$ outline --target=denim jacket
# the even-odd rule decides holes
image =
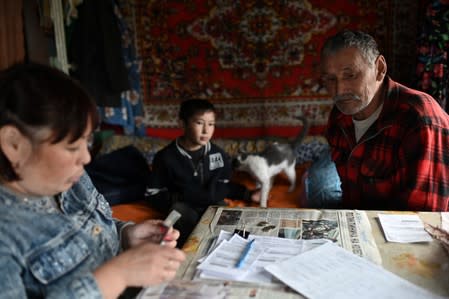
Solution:
[[[78,298],[102,298],[92,271],[119,252],[120,246],[118,231],[124,223],[113,219],[110,207],[103,197],[94,187],[89,177],[85,174],[72,188],[56,197],[61,210],[51,210],[35,204],[36,201],[31,199],[26,202],[0,184],[0,286],[1,298]]]

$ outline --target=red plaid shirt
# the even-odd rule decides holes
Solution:
[[[411,89],[399,84],[388,78],[385,82],[388,88],[381,113],[378,118],[357,143],[355,139],[354,125],[351,116],[345,116],[334,107],[329,118],[326,136],[332,149],[332,157],[335,162],[342,183],[344,208],[392,210],[448,211],[449,199],[449,116],[430,95]]]

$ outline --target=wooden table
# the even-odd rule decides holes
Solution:
[[[405,244],[386,242],[377,218],[378,211],[365,211],[371,227],[371,231],[381,257],[384,268],[413,283],[437,294],[449,297],[449,255],[437,241],[426,243]],[[198,258],[204,256],[210,246],[211,241],[216,234],[211,228],[211,223],[220,207],[212,206],[205,213],[183,248],[187,255],[187,259],[176,274],[178,279],[192,279],[195,275]],[[280,284],[274,284],[270,286],[239,282],[230,282],[239,298],[303,298],[301,295]],[[425,222],[434,225],[441,226],[441,217],[439,212],[418,212],[419,217]],[[232,210],[251,211],[259,208],[232,208]],[[278,209],[282,211],[301,211],[301,209]]]

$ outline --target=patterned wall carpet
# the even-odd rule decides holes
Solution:
[[[177,134],[177,114],[180,101],[189,97],[207,98],[217,105],[220,112],[218,123],[219,134],[227,135],[257,136],[271,134],[290,136],[295,134],[300,122],[294,118],[299,114],[307,115],[313,125],[310,133],[320,135],[324,129],[331,102],[320,84],[318,70],[319,50],[325,38],[344,28],[353,28],[367,31],[376,37],[387,58],[391,62],[390,73],[395,78],[403,76],[398,64],[414,55],[400,39],[409,39],[416,30],[417,1],[382,0],[376,1],[341,0],[333,2],[321,0],[290,0],[276,1],[250,0],[244,1],[224,0],[135,0],[124,9],[126,17],[134,24],[137,47],[142,60],[141,74],[147,124],[149,135],[169,137]],[[406,30],[415,25],[414,31]]]

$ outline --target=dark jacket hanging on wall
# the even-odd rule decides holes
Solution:
[[[85,0],[78,8],[78,18],[73,25],[72,31],[69,42],[68,51],[69,61],[74,67],[71,74],[81,82],[91,93],[96,99],[98,106],[105,106],[116,107],[121,106],[120,96],[121,92],[130,89],[128,78],[128,74],[121,51],[121,37],[116,18],[113,11],[113,5],[112,0]]]
[[[101,155],[92,160],[85,168],[91,179],[94,185],[111,205],[122,204],[145,199],[145,193],[148,182],[150,178],[150,170],[148,162],[139,150],[133,146],[127,146],[111,152],[107,154]]]

